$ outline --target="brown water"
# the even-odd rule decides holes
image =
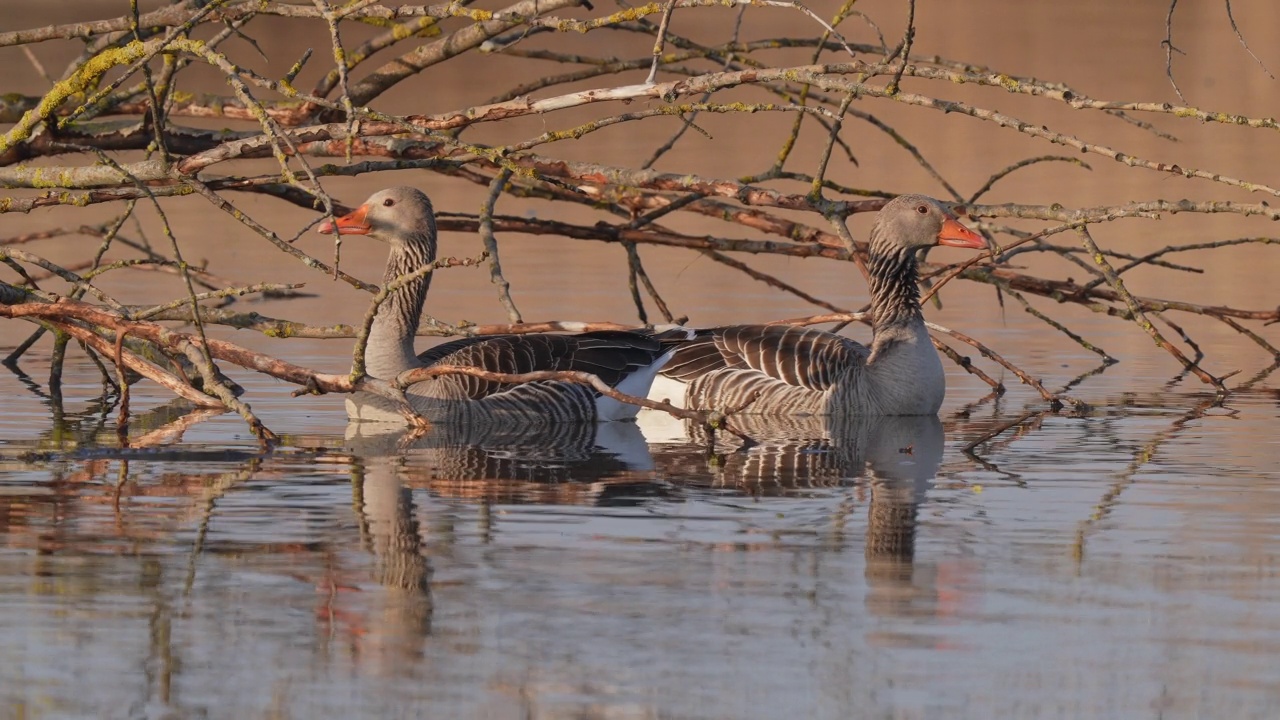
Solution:
[[[573,717],[577,718],[972,717],[1275,717],[1280,711],[1280,555],[1280,389],[1269,375],[1217,406],[1135,327],[1079,308],[1036,303],[1124,361],[1078,382],[1069,392],[1096,407],[1087,417],[1042,414],[965,455],[964,445],[1044,404],[1010,376],[1005,397],[980,403],[987,386],[951,366],[941,419],[895,419],[835,428],[804,421],[749,424],[760,445],[707,444],[678,424],[562,429],[548,436],[443,430],[420,438],[373,436],[345,425],[339,398],[291,398],[284,383],[238,372],[256,412],[286,440],[263,453],[238,417],[187,415],[152,385],[135,387],[131,449],[121,449],[93,366],[73,352],[58,403],[49,397],[47,343],[22,361],[29,378],[0,373],[0,717]],[[920,2],[917,49],[1069,83],[1098,98],[1172,101],[1160,47],[1167,5],[1157,2],[1001,3]],[[1275,138],[1258,132],[1157,120],[1182,140],[1174,145],[1112,119],[968,87],[917,85],[913,89],[973,100],[1137,155],[1275,184]],[[501,237],[514,296],[528,319],[632,319],[622,249],[551,238]],[[187,248],[236,281],[303,280],[317,299],[245,302],[239,307],[310,322],[356,321],[367,298],[289,263],[197,198],[165,203]],[[1256,116],[1280,115],[1280,94],[1233,38],[1220,3],[1178,5],[1176,76],[1193,105]],[[953,285],[928,317],[988,342],[1057,390],[1098,366],[1095,357],[1009,303],[1002,312],[990,288]],[[640,249],[672,308],[700,324],[800,316],[813,307],[681,250]],[[1039,166],[997,185],[986,201],[1088,204],[1188,196],[1257,200],[1246,194],[1087,158],[1094,168]],[[969,192],[1010,161],[1061,150],[981,123],[880,104],[866,106],[909,136],[957,187]],[[1184,257],[1208,275],[1135,272],[1128,282],[1135,293],[1274,308],[1274,251],[1246,247]],[[706,117],[712,140],[691,133],[660,168],[737,176],[765,168],[790,118],[753,115],[749,123]],[[1098,228],[1098,241],[1138,253],[1173,243],[1270,233],[1258,220],[1183,216]],[[943,193],[898,147],[853,123],[845,129],[861,164],[833,161],[833,177],[852,185]],[[441,110],[490,96],[529,69],[499,58],[394,92],[388,109]],[[503,321],[483,268],[443,272],[433,285],[429,311],[446,320]],[[866,291],[847,265],[754,257],[748,261],[829,300],[857,308]],[[1247,381],[1271,362],[1258,347],[1220,326],[1179,318],[1208,352],[1209,370]],[[634,164],[672,133],[674,121],[654,121],[557,151],[575,158]],[[338,371],[350,361],[347,341],[287,341],[229,332],[224,336],[313,367]],[[1280,10],[1267,2],[1237,0],[1232,7],[1254,50],[1280,69]],[[108,218],[111,207],[0,216],[0,236]],[[442,209],[475,210],[484,191],[421,172],[396,177],[428,189]],[[807,21],[783,10],[751,9],[743,37],[814,34]],[[125,303],[180,296],[178,283],[122,274],[104,285]],[[676,29],[709,41],[725,38],[730,11],[705,8],[676,16]],[[311,217],[266,200],[237,197],[246,211],[290,237]],[[277,76],[313,38],[289,37],[263,23]],[[343,267],[369,280],[379,276],[383,255],[348,242]],[[25,247],[68,263],[97,242],[71,237]],[[890,1],[859,3],[893,36],[901,31],[903,9]],[[327,183],[347,203],[392,180],[385,176]],[[0,30],[42,24],[41,3],[14,3]],[[743,232],[699,219],[672,221],[675,228],[740,236]],[[46,43],[35,50],[49,67],[62,68],[71,47]],[[535,118],[509,131],[524,138],[570,120]],[[805,136],[795,166],[811,171],[820,138]],[[2,322],[0,352],[20,341],[29,326]],[[643,56],[649,40],[623,37],[610,53]],[[86,15],[111,16],[124,4],[67,3]],[[473,255],[476,238],[448,236],[445,253]],[[563,211],[504,198],[503,213]],[[12,89],[38,93],[40,80],[22,77]],[[851,21],[850,38],[869,42],[870,33]],[[301,241],[324,257],[328,239]],[[5,62],[26,63],[14,49],[0,49]]]

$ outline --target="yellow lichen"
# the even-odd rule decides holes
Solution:
[[[996,76],[996,78],[999,85],[1012,92],[1016,92],[1021,86],[1019,82],[1008,75],[1000,74]]]

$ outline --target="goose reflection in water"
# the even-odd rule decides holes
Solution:
[[[372,579],[384,588],[375,601],[362,600],[354,605],[361,608],[361,618],[336,608],[328,615],[342,620],[352,635],[352,645],[365,660],[394,675],[396,667],[413,667],[404,661],[421,659],[426,635],[430,633],[433,604],[430,585],[431,567],[423,547],[415,503],[411,491],[400,482],[401,460],[397,456],[373,455],[355,459],[352,465],[353,503],[359,524],[362,548],[373,555]]]
[[[406,485],[427,489],[433,496],[494,502],[617,505],[635,505],[664,490],[653,478],[653,465],[645,438],[633,422],[592,423],[561,423],[535,429],[491,424],[437,425],[418,437],[393,424],[349,423],[346,438],[346,448],[356,456],[400,456]]]
[[[344,449],[351,455],[354,498],[364,548],[374,556],[373,580],[383,587],[380,603],[360,617],[341,610],[331,613],[342,618],[362,654],[386,662],[382,669],[394,675],[398,667],[414,667],[402,661],[422,657],[425,638],[430,633],[433,607],[428,542],[432,528],[421,528],[413,490],[420,487],[433,496],[488,502],[616,505],[641,503],[652,491],[652,465],[644,439],[633,423],[566,423],[532,430],[488,424],[436,426],[421,436],[407,432],[401,426],[378,423],[353,423],[348,426]]]
[[[707,443],[706,431],[692,423],[683,424],[681,433],[673,433],[671,424],[663,428],[645,426],[650,436],[679,444],[659,444],[653,450],[660,476],[683,485],[702,484],[719,489],[732,489],[754,496],[792,496],[844,487],[856,488],[854,497],[867,497],[867,522],[864,546],[867,609],[877,614],[897,615],[934,612],[945,593],[938,588],[942,567],[916,567],[915,557],[917,517],[941,465],[945,436],[942,424],[935,415],[917,416],[844,417],[739,415],[730,419],[735,429],[759,443],[709,460],[702,448]],[[845,512],[836,513],[836,542],[843,545]]]
[[[418,528],[411,489],[426,490],[426,496],[492,504],[641,505],[658,498],[681,502],[711,490],[728,490],[757,497],[813,495],[831,499],[833,490],[850,489],[835,511],[818,550],[839,552],[855,544],[844,532],[860,498],[868,503],[864,548],[867,609],[878,616],[943,613],[940,566],[932,563],[918,568],[915,556],[918,512],[939,470],[945,437],[937,416],[885,417],[762,417],[745,415],[732,418],[736,428],[757,441],[755,445],[709,458],[704,430],[692,424],[680,426],[680,436],[650,447],[636,425],[629,423],[569,423],[532,430],[481,425],[437,426],[419,436],[405,433],[403,428],[366,423],[349,425],[346,445],[360,471],[361,498],[378,582],[405,598],[420,597],[418,618],[404,611],[382,630],[389,642],[408,642],[408,636],[422,637],[430,627],[429,568],[423,540],[450,528]],[[482,511],[480,532],[487,534],[493,516]],[[451,513],[428,513],[443,522]]]

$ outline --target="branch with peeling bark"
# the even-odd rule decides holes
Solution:
[[[1152,123],[1230,125],[1266,142],[1280,126],[1275,120],[1183,104],[1091,97],[1074,86],[920,52],[914,3],[896,49],[887,47],[878,25],[846,3],[830,23],[792,0],[675,0],[612,12],[575,0],[517,0],[491,12],[460,4],[221,2],[177,4],[131,16],[0,33],[0,47],[50,42],[83,43],[83,54],[40,95],[0,94],[0,187],[44,191],[0,197],[0,214],[111,203],[153,202],[196,193],[294,261],[375,294],[379,289],[305,253],[289,239],[299,228],[279,229],[246,213],[236,194],[250,193],[332,215],[351,208],[326,192],[327,179],[408,169],[486,188],[486,199],[476,214],[440,213],[440,230],[475,234],[489,251],[491,276],[511,326],[479,326],[428,319],[419,332],[434,335],[632,327],[634,322],[522,322],[498,260],[501,245],[546,236],[623,245],[637,317],[647,320],[643,290],[668,320],[676,315],[656,289],[663,281],[641,262],[641,245],[682,249],[830,312],[845,309],[743,261],[745,254],[851,262],[865,275],[867,245],[844,224],[850,216],[877,210],[903,188],[846,186],[832,171],[837,163],[858,164],[851,138],[899,147],[992,241],[991,254],[957,266],[922,262],[928,299],[955,283],[991,284],[1069,340],[1109,360],[1090,340],[1052,316],[1052,303],[1070,303],[1136,324],[1188,370],[1221,391],[1225,386],[1175,313],[1198,315],[1227,326],[1275,357],[1265,326],[1280,320],[1280,309],[1217,306],[1199,302],[1192,291],[1148,297],[1125,285],[1135,268],[1211,276],[1206,269],[1170,261],[1171,253],[1280,242],[1266,237],[1215,240],[1143,253],[1102,235],[1099,226],[1192,214],[1280,220],[1280,210],[1265,202],[1240,202],[1239,190],[1280,196],[1274,185],[1132,153],[1103,138],[1061,132],[993,108],[1005,97],[1115,118],[1165,139],[1174,136]],[[275,288],[197,274],[182,261],[186,233],[174,227],[167,251],[119,236],[119,226],[77,231],[102,242],[84,261],[54,267],[26,246],[75,232],[64,226],[0,241],[0,258],[27,287],[0,285],[10,308],[48,304],[33,289],[54,277],[70,282],[72,297],[95,292],[99,274],[146,266],[182,274],[191,284],[186,299],[156,298],[147,308],[125,307],[99,293],[97,311],[119,318],[114,325],[37,313],[25,316],[64,330],[110,361],[117,355],[100,341],[171,321],[219,324],[284,337],[358,337],[356,327],[316,327],[206,303]],[[1040,204],[976,204],[1027,167],[1102,170],[1079,159],[1091,155],[1114,160],[1113,171],[1187,179],[1188,199],[1154,198],[1101,207],[1065,207],[1049,197]],[[1002,133],[1077,150],[1079,157],[1039,153],[992,170],[986,182],[965,188],[914,139],[882,118],[904,110],[937,127],[958,115]],[[741,126],[763,111],[793,113],[790,129],[762,155],[745,152],[732,173],[707,173],[698,152],[669,153],[708,112]],[[419,91],[442,73],[498,56],[551,69],[532,82],[492,88],[487,102],[466,105],[433,90],[430,112],[388,113],[388,93]],[[222,38],[253,35],[263,18],[274,18],[333,51],[285,59],[283,77],[266,76]],[[565,150],[570,140],[617,136],[640,123],[679,122],[679,130],[640,167],[585,161]],[[744,12],[797,12],[814,25],[813,37],[742,37]],[[987,348],[960,331],[944,331],[1017,375],[1050,403],[1074,401],[1048,389],[1005,348]],[[681,33],[690,14],[732,12],[740,21],[708,45]],[[119,363],[193,397],[181,374],[134,356],[125,348]],[[164,352],[192,359],[218,344],[169,336]],[[536,201],[537,213],[516,218],[494,212],[503,194]],[[218,96],[190,83],[193,67],[220,74],[231,90]],[[586,54],[625,45],[615,39],[644,34],[643,55],[625,58]],[[941,352],[997,390],[1004,386],[948,345]],[[303,69],[324,61],[320,79],[309,93],[294,85]],[[780,65],[777,50],[812,48],[807,65]],[[845,19],[865,20],[877,43],[856,43]],[[381,28],[360,45],[343,46],[356,23]],[[560,33],[550,50],[524,40],[536,33]],[[185,119],[219,118],[234,127],[210,131]],[[819,152],[803,157],[801,134],[815,131]],[[1013,264],[1029,256],[1048,259],[1031,272]],[[685,218],[715,221],[710,230],[691,232]],[[515,122],[536,116],[541,125],[536,136]],[[576,38],[612,33],[605,42],[581,46]],[[470,142],[482,125],[499,142]],[[343,388],[312,373],[310,387]],[[973,89],[957,101],[952,90],[959,84]],[[1152,321],[1174,328],[1167,339]],[[16,361],[34,338],[9,356]]]

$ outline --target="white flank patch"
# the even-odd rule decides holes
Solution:
[[[636,422],[648,443],[678,443],[687,441],[685,422],[664,411],[645,408],[636,417]],[[686,408],[686,397],[687,383],[661,375],[654,380],[648,393],[648,399],[663,401],[680,408]]]
[[[637,427],[649,444],[672,444],[685,443],[689,441],[686,431],[686,424],[682,419],[674,417],[664,411],[645,408],[640,411],[635,420]]]
[[[680,408],[686,408],[686,393],[688,384],[682,381],[665,376],[658,376],[653,381],[647,395],[648,399],[663,401]]]
[[[615,386],[619,392],[638,397],[654,397],[651,387],[655,384],[655,378],[663,366],[670,360],[674,353],[674,349],[659,357],[655,362],[627,376]],[[603,421],[626,420],[635,418],[640,406],[621,402],[602,395],[596,402],[597,419]],[[682,392],[679,397],[682,404],[684,396]]]

